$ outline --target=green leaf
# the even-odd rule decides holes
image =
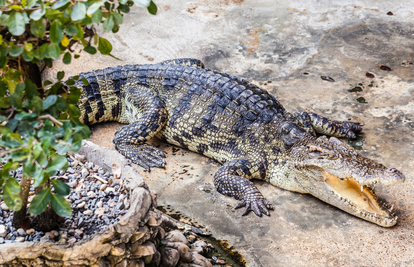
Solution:
[[[10,194],[17,194],[19,193],[21,189],[19,184],[15,178],[9,178],[6,183],[7,187],[8,186]]]
[[[153,1],[151,1],[149,6],[147,8],[148,12],[153,15],[156,15],[157,11],[157,7]]]
[[[14,107],[18,109],[22,108],[23,104],[22,106],[22,98],[23,98],[22,94],[20,94],[16,92],[10,95],[10,102]]]
[[[53,43],[59,44],[64,36],[61,22],[59,20],[55,20],[51,23],[50,32],[50,38]]]
[[[49,164],[46,170],[46,172],[50,173],[51,172],[63,169],[66,169],[68,164],[67,161],[66,156],[60,155],[53,160]]]
[[[71,15],[71,19],[74,21],[76,21],[84,19],[86,14],[86,7],[85,3],[81,2],[76,2],[75,6],[73,8]]]
[[[3,197],[6,204],[12,211],[17,211],[21,209],[23,203],[21,198],[19,194],[20,190],[20,187],[17,181],[13,178],[9,178],[6,183],[3,187]]]
[[[30,25],[31,31],[34,36],[41,38],[43,38],[45,33],[45,26],[42,20],[34,21],[36,20],[31,20]]]
[[[62,60],[64,64],[70,64],[71,62],[71,54],[68,52],[66,52],[63,57],[63,60]]]
[[[112,13],[112,15],[116,24],[122,24],[123,22],[123,16],[121,14],[117,13]]]
[[[61,12],[58,10],[51,9],[47,9],[45,15],[46,18],[50,20],[53,20],[57,18],[62,12]]]
[[[70,2],[70,0],[62,0],[55,2],[52,7],[52,9],[58,9],[64,6]]]
[[[88,80],[82,77],[82,81],[84,86],[88,86],[89,84]]]
[[[94,54],[97,52],[96,48],[92,46],[86,46],[84,49],[84,51],[88,53],[93,55]]]
[[[52,60],[49,58],[44,58],[44,61],[47,67],[52,68],[53,64]]]
[[[68,111],[70,116],[74,118],[79,118],[80,116],[80,112],[79,108],[75,105],[73,104],[69,104],[69,106]]]
[[[56,103],[57,99],[57,96],[55,95],[50,95],[45,99],[43,101],[43,109],[45,110],[49,108],[51,106]]]
[[[74,57],[76,59],[80,57],[80,55],[79,54],[75,54]]]
[[[70,86],[75,84],[76,83],[74,79],[71,77],[70,79],[65,82],[65,84]]]
[[[91,19],[93,23],[100,23],[102,21],[103,15],[101,11],[102,10],[97,10],[94,14],[93,12]]]
[[[29,51],[25,50],[24,51],[22,55],[22,58],[27,62],[29,62],[33,60],[34,56],[34,52],[33,51]]]
[[[45,14],[46,12],[46,8],[44,4],[42,2],[41,7],[41,9],[36,10],[32,12],[31,11],[30,18],[36,21],[40,20]]]
[[[12,12],[8,20],[7,26],[10,33],[16,36],[18,36],[24,33],[25,31],[25,24],[23,15],[19,12]]]
[[[34,96],[37,96],[38,94],[37,88],[36,85],[31,82],[31,80],[27,79],[25,81],[26,88],[25,92],[26,96],[29,100],[32,100]]]
[[[71,35],[76,35],[78,32],[78,28],[73,24],[68,24],[65,29],[65,31],[68,35],[73,36]]]
[[[149,7],[149,6],[151,2],[151,0],[133,0],[134,4],[139,7]]]
[[[70,187],[64,182],[58,179],[52,179],[52,183],[56,193],[64,196],[69,194],[70,192]]]
[[[27,137],[33,134],[34,129],[33,124],[27,121],[22,121],[18,126],[18,133],[23,137]]]
[[[124,4],[120,4],[118,7],[118,10],[124,13],[128,13],[130,12],[130,8],[129,6]]]
[[[30,205],[29,211],[32,216],[38,215],[46,210],[46,208],[49,203],[51,199],[51,193],[50,188],[44,188],[41,192],[37,193],[33,199]]]
[[[83,39],[84,35],[83,29],[81,25],[82,24],[76,24],[77,30],[77,34],[72,36],[74,40],[79,40]]]
[[[70,95],[68,99],[68,103],[71,104],[77,104],[81,95],[81,90],[80,92],[79,88],[75,87],[71,87],[70,91]]]
[[[32,106],[35,111],[38,115],[40,114],[43,108],[43,102],[41,98],[37,96],[35,96],[32,101]]]
[[[110,42],[106,39],[102,37],[99,37],[98,46],[98,50],[102,53],[100,54],[106,55],[110,54],[112,50],[112,46]]]
[[[35,5],[37,1],[35,0],[28,0],[27,3],[26,9],[27,8],[31,8],[35,6],[33,5]]]
[[[0,68],[2,68],[7,64],[8,60],[7,54],[8,52],[8,46],[5,44],[3,44],[0,49]]]
[[[71,215],[71,206],[69,202],[61,195],[56,194],[52,194],[52,206],[54,210],[56,213],[57,214],[62,217],[70,217]]]
[[[114,26],[114,19],[112,14],[104,21],[103,26],[104,30],[108,32],[111,31]]]
[[[104,1],[100,1],[96,2],[89,6],[89,8],[88,8],[86,13],[89,17],[90,16],[95,13],[99,8],[100,10],[100,7],[104,5]]]
[[[9,50],[9,54],[13,57],[18,57],[23,52],[24,48],[23,46],[18,46],[14,44],[12,44]]]
[[[48,50],[48,56],[51,58],[56,60],[59,59],[60,55],[60,48],[58,44],[57,43],[53,43],[49,45]]]
[[[63,97],[58,97],[56,104],[56,109],[57,107],[58,111],[63,111],[67,110],[68,106],[68,104],[65,99],[61,98]]]
[[[63,71],[59,71],[57,74],[57,78],[59,81],[63,79],[65,74],[65,72]]]

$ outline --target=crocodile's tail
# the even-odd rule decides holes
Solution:
[[[118,66],[111,68],[107,68],[79,74],[79,79],[75,84],[81,91],[81,96],[78,104],[81,114],[79,120],[88,125],[109,121],[118,121],[122,123],[130,123],[123,114],[123,92],[126,87],[138,85],[149,86],[148,77],[158,76],[160,71],[166,71],[165,65],[184,65],[204,68],[204,64],[199,60],[195,59],[183,58],[164,61],[157,64],[147,65],[130,65]],[[88,84],[85,86],[81,78],[87,79]]]
[[[79,120],[88,125],[109,121],[120,121],[122,110],[122,92],[124,89],[124,85],[137,82],[134,73],[141,65],[126,65],[124,66],[117,66],[113,68],[107,68],[79,74],[79,79],[74,86],[78,87],[81,91],[81,95],[78,104],[81,114]],[[82,78],[87,79],[88,83],[85,87]]]

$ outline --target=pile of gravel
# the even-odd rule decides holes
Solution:
[[[21,228],[16,230],[12,225],[13,214],[4,202],[2,196],[0,196],[0,244],[6,243],[32,241],[37,242],[51,242],[74,243],[98,232],[118,222],[118,218],[127,212],[130,205],[129,194],[122,189],[121,179],[116,179],[108,172],[90,162],[83,163],[73,158],[68,158],[70,166],[66,171],[59,171],[57,176],[51,178],[60,179],[68,184],[71,188],[71,193],[65,198],[71,203],[72,209],[72,216],[68,218],[64,218],[60,224],[59,230],[47,232],[36,231],[32,228],[25,230]],[[11,173],[19,181],[22,176],[22,167]],[[35,190],[31,188],[29,202],[31,202]]]

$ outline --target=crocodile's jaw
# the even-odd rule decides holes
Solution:
[[[392,209],[385,204],[379,202],[373,189],[362,185],[352,178],[346,179],[340,179],[326,172],[323,172],[324,181],[318,181],[314,183],[312,187],[306,187],[308,188],[312,188],[309,193],[322,200],[328,203],[353,215],[384,227],[391,227],[397,223],[397,217],[392,213]]]
[[[294,179],[296,183],[306,192],[330,204],[351,214],[384,227],[391,227],[397,223],[397,217],[392,213],[392,209],[385,204],[378,201],[374,191],[370,187],[378,182],[388,186],[397,184],[403,182],[405,179],[404,175],[396,169],[388,169],[383,165],[366,158],[359,154],[348,145],[343,145],[340,141],[335,138],[328,139],[324,137],[311,140],[311,144],[305,145],[295,148],[292,154],[296,159]]]

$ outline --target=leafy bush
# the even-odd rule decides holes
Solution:
[[[70,203],[63,197],[70,193],[70,188],[61,180],[54,178],[58,170],[64,170],[68,167],[66,152],[75,152],[80,149],[82,140],[89,137],[90,129],[79,121],[80,111],[76,105],[80,96],[80,90],[73,86],[75,77],[67,82],[65,87],[61,82],[65,73],[60,71],[57,75],[58,82],[53,84],[49,81],[41,81],[39,65],[44,64],[48,67],[52,66],[54,60],[62,59],[63,63],[70,64],[73,56],[75,59],[81,56],[71,48],[76,44],[80,44],[85,52],[94,54],[98,51],[102,54],[111,56],[112,46],[108,40],[98,35],[95,28],[101,22],[105,31],[116,33],[123,22],[123,13],[128,13],[132,5],[147,7],[149,12],[154,15],[157,11],[157,6],[150,0],[108,0],[104,1],[90,0],[86,1],[70,0],[0,0],[0,106],[1,110],[0,119],[0,154],[3,164],[0,174],[0,186],[4,200],[8,207],[15,212],[13,224],[17,228],[26,218],[26,206],[31,183],[36,192],[29,209],[31,215],[39,215],[51,206],[59,216],[66,217],[71,215]],[[20,183],[11,175],[19,166],[23,166],[23,177]]]

